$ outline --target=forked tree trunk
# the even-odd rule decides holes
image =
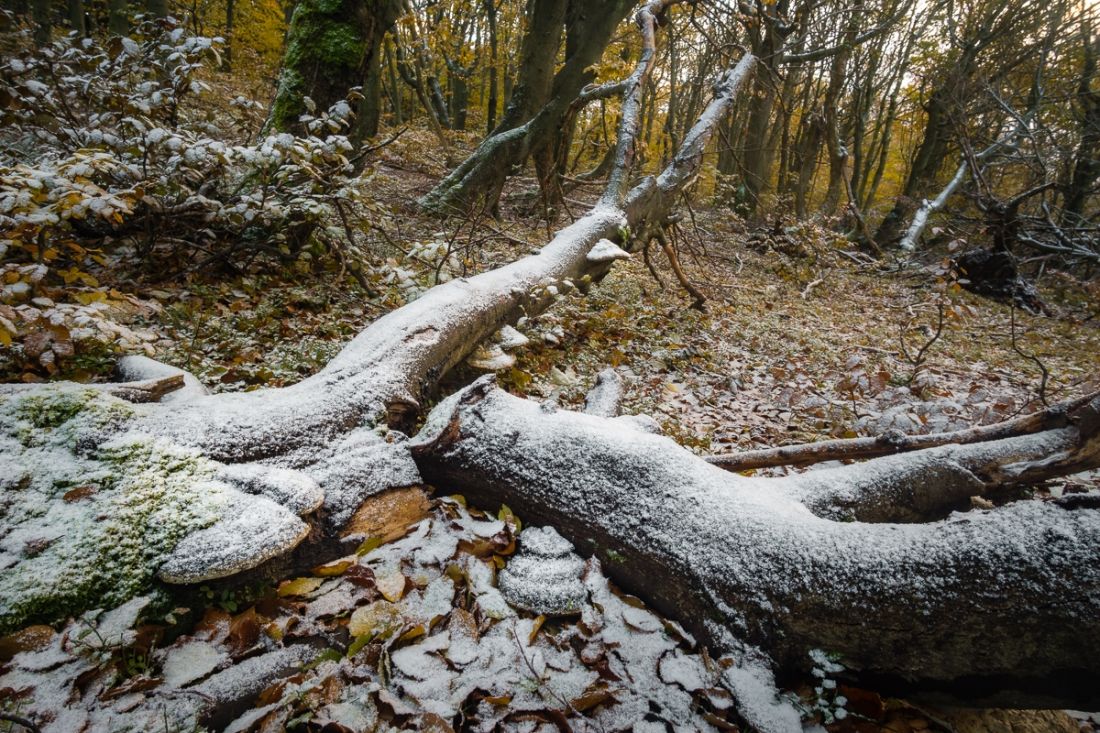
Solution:
[[[570,136],[565,127],[573,102],[594,76],[592,68],[599,60],[614,30],[634,4],[633,0],[611,0],[601,3],[558,0],[538,0],[532,7],[535,13],[525,35],[519,77],[500,123],[475,151],[419,202],[427,210],[444,215],[470,211],[480,206],[495,212],[505,180],[533,155],[540,164],[540,184],[551,197],[557,189],[557,177],[560,173],[561,143]],[[566,54],[564,62],[554,74],[563,21],[566,28]],[[668,3],[650,3],[644,7],[655,6],[659,13]]]

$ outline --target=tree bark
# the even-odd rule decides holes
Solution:
[[[1078,226],[1085,221],[1085,204],[1100,179],[1100,91],[1093,90],[1092,83],[1097,73],[1097,56],[1100,51],[1100,40],[1091,35],[1090,29],[1087,25],[1082,29],[1084,55],[1078,85],[1077,96],[1080,131],[1080,138],[1074,157],[1072,174],[1066,192],[1061,215],[1062,226]]]
[[[317,0],[303,0],[296,5],[290,25],[277,94],[270,113],[269,127],[283,131],[301,131],[300,117],[309,111],[306,101],[307,96],[319,111],[323,111],[347,97],[349,91],[364,84],[387,30],[394,24],[402,9],[401,0],[344,0],[334,3]]]
[[[85,36],[87,31],[85,17],[85,10],[83,0],[68,0],[67,5],[70,30],[76,33],[81,37]]]
[[[52,28],[52,4],[50,0],[32,0],[32,4],[31,9],[35,28],[34,33],[34,38],[35,42],[38,46],[42,46],[46,44],[51,40]]]
[[[235,0],[226,0],[225,9],[225,37],[224,52],[223,56],[224,60],[224,68],[228,71],[232,71],[233,53],[233,40],[235,21]]]
[[[1100,703],[1100,661],[1100,512],[1029,502],[955,515],[937,523],[902,525],[868,521],[845,522],[826,518],[837,505],[869,506],[907,492],[927,501],[924,510],[939,509],[945,500],[982,492],[969,474],[1007,460],[1025,466],[1055,450],[1081,450],[1097,460],[1098,436],[1062,431],[972,446],[937,449],[831,471],[812,472],[799,479],[747,479],[719,471],[666,438],[632,428],[629,421],[551,410],[503,393],[484,381],[441,403],[412,445],[419,468],[430,481],[463,491],[473,502],[520,504],[531,522],[551,524],[583,551],[599,556],[612,579],[688,625],[693,634],[720,646],[724,628],[772,655],[784,667],[805,667],[811,648],[839,653],[847,667],[885,684],[988,705],[1081,705],[1090,710]]]
[[[155,18],[166,18],[169,14],[169,9],[168,0],[145,0],[145,4],[146,12],[151,16]]]
[[[496,124],[499,103],[498,96],[498,72],[499,55],[497,29],[497,15],[496,0],[483,0],[488,28],[489,42],[488,87],[486,130],[490,135]]]
[[[823,105],[826,130],[825,139],[829,162],[829,173],[827,193],[820,209],[824,215],[830,216],[834,214],[839,203],[843,183],[850,154],[843,139],[840,121],[840,100],[847,78],[848,65],[862,17],[862,0],[857,0],[849,12],[848,20],[843,32],[841,47],[833,57],[830,69],[829,83]]]
[[[356,130],[353,137],[358,140],[366,140],[378,134],[380,126],[382,113],[382,69],[383,55],[380,41],[379,46],[367,61],[367,73],[363,87],[363,98],[360,102],[355,124]]]
[[[545,195],[552,196],[558,188],[560,146],[569,133],[564,129],[570,106],[585,86],[593,80],[592,66],[597,63],[615,28],[634,4],[631,0],[623,0],[594,4],[573,0],[534,0],[532,17],[525,34],[519,74],[503,117],[492,134],[461,164],[419,202],[425,209],[441,214],[469,211],[480,206],[495,212],[504,183],[515,167],[522,165],[531,156],[541,163],[539,176]],[[565,26],[565,61],[555,74],[554,66],[561,35],[562,22]]]
[[[129,25],[128,0],[108,0],[108,29],[110,34],[114,36],[125,36],[129,31]]]

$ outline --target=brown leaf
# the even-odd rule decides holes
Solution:
[[[138,676],[127,680],[120,685],[106,692],[100,696],[100,700],[111,700],[119,698],[127,694],[141,692],[152,689],[158,686],[164,681],[161,677],[154,678],[142,676]]]
[[[231,620],[229,634],[227,639],[230,649],[230,654],[234,657],[240,656],[254,647],[258,640],[264,620],[259,616],[254,608],[249,609],[237,615]]]
[[[496,553],[493,543],[490,539],[484,538],[476,538],[472,540],[463,539],[458,542],[458,550],[463,553],[468,554],[481,559],[488,558]]]
[[[56,633],[53,628],[45,625],[36,625],[28,627],[4,637],[0,637],[0,662],[7,662],[19,653],[29,651],[37,651],[43,649],[51,643]]]
[[[343,531],[342,536],[361,535],[370,538],[377,538],[382,543],[397,539],[407,534],[409,527],[427,517],[430,507],[427,495],[422,488],[415,487],[390,490],[370,497],[360,505]]]
[[[376,588],[376,580],[374,572],[370,567],[359,564],[355,564],[348,568],[343,574],[343,579],[359,587],[364,588],[372,589]]]
[[[571,701],[571,706],[579,712],[583,712],[604,703],[613,702],[614,698],[612,692],[604,686],[598,683],[578,697]]]
[[[68,503],[71,503],[90,496],[96,493],[96,487],[89,485],[83,485],[70,490],[63,495],[63,500]]]
[[[196,625],[193,635],[197,638],[202,638],[209,641],[220,641],[228,634],[231,626],[231,615],[220,609],[211,607],[206,609],[203,619]]]
[[[882,698],[876,693],[871,691],[839,684],[837,692],[848,699],[846,707],[850,712],[875,720],[880,720],[886,711]]]
[[[33,359],[38,359],[42,354],[48,350],[53,339],[49,331],[40,330],[31,333],[26,336],[23,341],[23,348],[26,355]]]
[[[454,730],[448,722],[438,715],[433,713],[426,713],[420,716],[419,727],[420,731],[427,733],[454,733]]]
[[[74,355],[75,351],[73,343],[69,340],[61,340],[59,341],[55,341],[52,345],[52,350],[57,357],[64,359],[70,358]]]

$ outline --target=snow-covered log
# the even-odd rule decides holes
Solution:
[[[958,167],[953,177],[934,199],[924,199],[914,215],[909,227],[899,242],[899,248],[906,251],[913,251],[924,231],[931,216],[941,210],[962,183],[969,168],[969,162],[964,160]]]
[[[157,403],[133,405],[108,390],[72,384],[0,391],[0,491],[5,504],[0,547],[0,628],[5,630],[127,600],[159,582],[195,583],[242,573],[269,561],[318,563],[358,540],[348,528],[366,497],[384,490],[438,479],[481,502],[506,501],[534,522],[553,524],[585,553],[598,555],[615,578],[726,651],[732,638],[764,650],[784,668],[803,664],[810,648],[839,653],[854,670],[983,701],[1096,707],[1100,653],[1100,512],[1087,507],[1030,502],[942,517],[960,501],[1010,482],[1080,470],[1100,463],[1095,404],[1085,419],[1027,436],[937,448],[781,481],[729,475],[656,434],[645,418],[617,417],[618,389],[610,378],[592,398],[592,415],[556,411],[506,395],[484,380],[442,402],[413,442],[391,428],[410,429],[424,399],[442,375],[503,327],[550,307],[567,281],[584,292],[643,238],[661,230],[681,192],[694,180],[709,140],[753,72],[755,58],[748,55],[716,81],[714,96],[666,170],[625,192],[642,84],[650,69],[648,56],[629,83],[611,187],[596,208],[560,232],[539,252],[482,275],[450,281],[370,325],[320,373],[292,387],[208,396],[191,376],[140,358],[121,365],[123,397],[185,385]],[[745,691],[771,685],[747,663],[728,671]],[[663,2],[656,0],[640,18],[648,48]],[[773,730],[798,726],[784,712]],[[760,697],[746,691],[743,707]]]
[[[1023,435],[1064,427],[1081,418],[1081,414],[1100,393],[1094,392],[1068,402],[1052,405],[1041,410],[1000,422],[947,432],[924,434],[906,434],[896,430],[890,430],[876,436],[823,440],[815,442],[719,454],[706,457],[709,462],[730,471],[745,471],[767,467],[811,465],[828,461],[865,459],[885,456],[951,444],[967,444]]]
[[[1029,501],[953,514],[939,521],[907,524],[834,520],[828,516],[853,503],[875,506],[875,497],[926,494],[937,506],[956,497],[938,495],[940,481],[1033,465],[1045,455],[1072,452],[1091,466],[1100,463],[1097,434],[1068,429],[981,444],[920,451],[794,479],[747,478],[721,471],[665,438],[633,429],[626,420],[555,410],[508,395],[484,379],[440,404],[412,445],[419,467],[429,480],[463,491],[472,501],[520,506],[532,522],[552,524],[583,553],[597,554],[614,580],[690,626],[702,639],[721,639],[725,630],[771,654],[782,667],[805,665],[813,648],[841,655],[844,665],[877,682],[988,705],[1098,707],[1100,697],[1100,510]],[[975,479],[959,495],[982,493],[984,484]]]
[[[384,416],[404,415],[417,409],[425,390],[433,387],[442,374],[466,357],[487,337],[522,316],[540,313],[556,300],[561,282],[590,283],[605,276],[616,258],[605,256],[610,244],[631,248],[630,234],[660,222],[670,213],[679,195],[694,180],[711,136],[752,74],[757,59],[748,53],[716,82],[715,95],[666,169],[657,177],[646,178],[626,195],[613,186],[595,209],[558,233],[540,252],[484,274],[439,285],[419,299],[379,319],[358,336],[318,374],[291,387],[191,400],[168,413],[153,416],[143,427],[150,432],[199,449],[212,458],[237,462],[281,457],[285,464],[295,468],[316,461],[338,436],[363,423],[379,424]],[[637,126],[624,119],[620,136],[634,135]]]
[[[34,620],[47,621],[144,591],[155,578],[172,583],[196,583],[248,571],[295,551],[314,560],[357,542],[345,529],[364,499],[387,489],[418,484],[422,479],[395,427],[409,431],[424,397],[447,371],[504,326],[547,309],[571,283],[582,292],[601,279],[632,245],[630,231],[666,217],[680,192],[691,181],[713,129],[735,99],[756,60],[747,54],[717,87],[716,96],[666,171],[625,196],[617,190],[582,218],[558,232],[542,250],[490,272],[437,286],[420,298],[372,323],[318,374],[291,387],[207,396],[189,375],[146,360],[129,360],[121,366],[125,379],[184,378],[184,399],[132,406],[99,389],[59,384],[0,396],[0,490],[18,492],[17,510],[9,511],[0,546],[0,630]],[[112,550],[113,534],[124,538],[126,550],[104,564],[88,560]],[[167,516],[141,508],[168,502]],[[84,579],[76,587],[65,580],[73,573]],[[632,134],[637,124],[623,124],[620,134]],[[108,525],[96,525],[100,516],[112,517]]]

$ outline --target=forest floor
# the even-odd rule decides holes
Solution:
[[[724,208],[707,205],[680,222],[676,244],[688,278],[708,296],[702,310],[692,308],[658,248],[651,253],[660,284],[639,256],[619,266],[585,298],[569,293],[552,311],[521,325],[531,344],[497,380],[513,392],[577,407],[601,369],[615,366],[626,381],[624,411],[650,414],[679,443],[702,454],[884,432],[937,432],[1000,420],[1100,388],[1100,287],[1048,270],[1037,284],[1049,312],[1038,316],[960,289],[943,264],[946,250],[910,261],[869,261],[822,225],[767,220],[751,228]],[[447,731],[446,715],[460,709],[470,728],[488,730],[503,720],[513,730],[576,729],[587,715],[592,730],[626,730],[629,715],[643,715],[660,731],[662,719],[701,729],[729,729],[737,724],[726,694],[706,682],[715,663],[668,623],[608,589],[596,567],[588,573],[590,598],[579,623],[493,608],[493,581],[476,568],[505,567],[521,517],[482,515],[440,489],[430,502],[414,492],[396,498],[400,528],[387,519],[396,506],[378,506],[378,520],[392,541],[308,577],[242,593],[212,588],[185,613],[191,625],[153,631],[126,647],[93,650],[99,666],[68,666],[82,706],[137,711],[150,706],[159,685],[207,685],[254,656],[260,635],[314,636],[332,645],[296,677],[261,692],[252,711],[234,711],[241,729],[273,730],[292,723],[308,731],[365,717]],[[197,273],[156,283],[140,273],[99,273],[102,285],[128,293],[133,307],[110,318],[133,335],[129,348],[192,371],[215,392],[291,384],[316,371],[370,321],[429,287],[441,272],[460,277],[511,260],[544,242],[547,228],[520,212],[532,202],[533,182],[518,180],[508,191],[501,220],[439,222],[417,215],[413,202],[440,175],[442,164],[409,164],[419,140],[411,133],[386,149],[373,172],[380,211],[374,244],[380,263],[369,295],[327,273],[231,275]],[[1092,725],[1050,711],[1013,718],[922,709],[838,683],[826,668],[821,679],[787,680],[807,711],[834,731],[1090,730]],[[78,620],[61,636],[42,630],[0,641],[0,661],[7,664],[16,650],[73,655]],[[112,349],[78,345],[77,356],[57,376],[103,379],[114,359]],[[37,379],[32,358],[16,347],[0,356],[3,379]],[[1096,476],[1077,476],[1043,487],[1050,495],[1100,484]],[[448,379],[459,383],[475,373],[462,366]],[[489,692],[493,676],[514,690]],[[360,683],[368,693],[352,701],[348,691]],[[438,647],[441,628],[448,629],[450,648]],[[454,672],[479,667],[484,680]],[[600,631],[591,626],[594,607],[602,613]],[[582,192],[567,205],[583,211]],[[425,688],[446,681],[447,694]],[[460,646],[459,639],[473,640],[479,651]],[[626,651],[644,637],[636,656]]]

